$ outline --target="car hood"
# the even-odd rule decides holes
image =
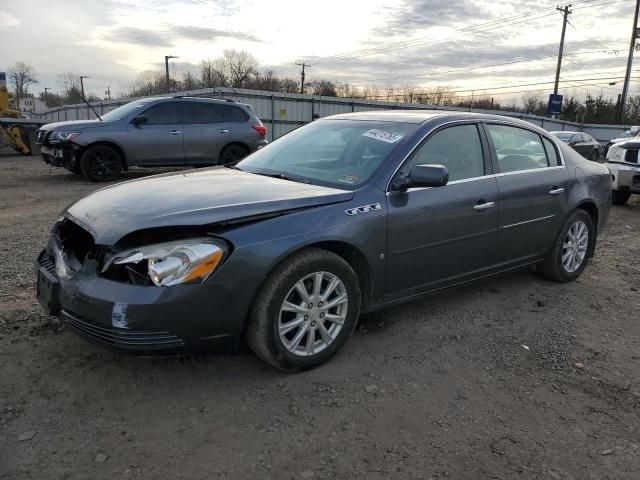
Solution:
[[[70,121],[58,122],[50,123],[45,125],[40,128],[42,130],[49,131],[51,130],[62,131],[83,130],[87,128],[91,128],[102,127],[108,124],[109,122],[97,120],[76,120],[74,121]]]
[[[353,192],[262,176],[228,168],[215,167],[207,169],[193,170],[154,176],[146,179],[125,182],[99,190],[81,199],[66,210],[65,215],[91,232],[97,245],[112,245],[129,233],[145,229],[175,226],[198,226],[216,224],[270,214],[346,201],[353,199]]]
[[[610,140],[610,143],[613,144],[621,143],[622,142],[632,141],[635,139],[628,137],[624,137],[620,138],[615,138]]]

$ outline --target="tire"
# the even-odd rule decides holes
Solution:
[[[245,333],[246,341],[253,352],[261,359],[278,369],[289,372],[308,370],[317,367],[330,359],[340,350],[355,328],[360,309],[361,290],[355,272],[344,259],[326,250],[315,248],[310,248],[294,255],[286,260],[269,275],[253,303]],[[315,295],[314,288],[318,278],[321,278],[319,296]],[[296,284],[305,289],[309,298],[303,298]],[[337,305],[326,309],[326,305],[338,301],[343,300]],[[285,301],[290,303],[285,311]],[[329,292],[329,288],[334,285],[334,289]]]
[[[95,145],[87,148],[80,157],[80,168],[84,176],[89,180],[95,182],[102,182],[113,181],[120,177],[123,167],[123,161],[121,156],[118,151],[111,147],[106,145]]]
[[[569,282],[578,278],[585,268],[594,251],[595,245],[595,229],[592,218],[586,211],[578,209],[574,211],[567,217],[553,246],[547,257],[539,266],[538,270],[543,277],[559,282]],[[582,240],[584,232],[586,232],[586,239]],[[575,239],[571,241],[570,232]],[[572,258],[577,263],[571,263]]]
[[[629,199],[631,195],[631,194],[632,193],[618,190],[612,190],[612,204],[615,205],[624,205]]]
[[[240,145],[236,144],[231,144],[224,147],[220,154],[218,161],[218,165],[227,165],[232,164],[239,161],[248,155],[249,151],[244,147]]]
[[[600,157],[599,151],[595,150],[593,150],[590,156],[590,160],[595,162],[599,161]]]

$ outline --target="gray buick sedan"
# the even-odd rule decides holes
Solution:
[[[55,225],[48,245],[38,258],[38,299],[49,314],[62,316],[69,329],[91,341],[128,352],[171,354],[195,349],[234,347],[244,338],[257,356],[279,369],[293,371],[314,368],[338,353],[353,331],[359,315],[507,271],[536,264],[539,274],[558,282],[576,280],[594,254],[596,237],[606,223],[611,201],[611,179],[606,167],[586,160],[549,133],[525,122],[498,116],[444,111],[386,111],[339,115],[313,122],[262,148],[234,166],[174,173],[118,184],[93,193],[70,206]]]

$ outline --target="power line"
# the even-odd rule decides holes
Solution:
[[[464,72],[469,71],[487,68],[491,68],[516,64],[538,61],[547,59],[556,58],[558,54],[556,54],[528,59],[521,59],[513,61],[487,65],[483,65],[471,67],[465,67],[441,71],[432,72],[425,74],[415,74],[381,78],[370,80],[374,82],[378,81],[393,80],[403,78],[416,77],[430,77],[444,74]],[[576,55],[582,55],[594,53],[608,53],[601,50],[593,50],[591,51],[582,51],[565,54],[565,56]]]

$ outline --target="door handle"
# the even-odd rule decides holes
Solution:
[[[565,190],[564,188],[554,187],[549,191],[550,196],[551,195],[558,195],[564,192]]]
[[[228,129],[222,129],[221,128],[220,133],[227,134],[225,133],[230,133],[230,130]]]
[[[171,130],[173,131],[169,131],[169,134],[173,135],[177,135],[182,133],[181,131],[175,130]]]
[[[496,202],[482,202],[484,203],[479,203],[474,206],[473,208],[477,211],[483,211],[492,208],[496,206]]]

